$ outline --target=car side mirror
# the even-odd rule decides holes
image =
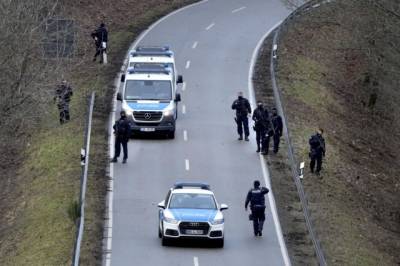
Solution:
[[[175,102],[180,102],[181,100],[181,95],[178,93],[176,93],[175,100]]]
[[[176,83],[178,84],[183,83],[183,79],[182,75],[178,75]]]
[[[122,96],[120,92],[118,92],[117,95],[117,99],[118,101],[122,101]]]
[[[158,207],[164,209],[165,209],[165,201],[161,201],[163,202],[158,203]]]
[[[125,82],[125,74],[122,74],[121,77],[120,81],[123,82]]]
[[[227,210],[228,209],[228,205],[224,204],[221,204],[220,207],[220,211]]]

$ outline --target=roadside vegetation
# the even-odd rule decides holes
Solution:
[[[400,249],[400,110],[399,106],[400,98],[400,51],[398,47],[400,40],[400,8],[398,1],[392,0],[365,1],[347,0],[345,1],[332,1],[290,21],[283,26],[280,36],[278,55],[278,85],[282,90],[284,107],[287,113],[289,127],[296,154],[297,161],[309,163],[308,154],[309,149],[308,140],[318,127],[324,128],[327,150],[322,173],[320,177],[312,175],[306,167],[304,184],[316,229],[329,265],[396,265],[400,263],[398,256]],[[278,193],[285,193],[283,186]]]
[[[95,265],[101,263],[102,249],[104,210],[107,176],[106,169],[108,158],[107,125],[113,91],[113,81],[120,67],[127,49],[136,36],[158,18],[195,0],[143,0],[133,1],[116,0],[111,6],[108,2],[91,0],[79,1],[50,1],[46,0],[30,1],[17,0],[0,2],[0,42],[2,46],[0,57],[1,78],[0,83],[1,92],[0,103],[1,114],[0,121],[0,206],[2,210],[0,218],[0,265],[70,265],[75,236],[77,212],[76,207],[79,190],[81,169],[79,155],[83,142],[88,97],[92,91],[96,92],[86,208],[85,232],[81,258],[81,265]],[[73,52],[71,57],[61,53],[51,56],[45,53],[44,44],[49,39],[53,40],[46,27],[54,18],[73,20]],[[74,89],[71,105],[71,122],[59,125],[57,106],[53,103],[54,87],[65,77]],[[109,31],[109,64],[105,66],[92,62],[95,47],[89,33],[104,21]],[[54,34],[66,40],[70,32],[55,30]]]

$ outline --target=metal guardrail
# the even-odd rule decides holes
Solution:
[[[282,118],[284,126],[284,135],[285,139],[288,144],[288,149],[289,159],[291,163],[291,167],[293,178],[295,183],[302,207],[303,213],[308,231],[312,240],[315,252],[319,265],[323,266],[327,265],[325,257],[320,243],[313,227],[310,210],[309,211],[307,197],[298,172],[298,165],[295,158],[293,146],[290,137],[290,133],[287,125],[287,121],[282,103],[281,102],[281,93],[276,81],[275,66],[277,56],[278,42],[280,32],[283,26],[286,26],[288,22],[295,17],[303,15],[315,8],[317,8],[326,3],[332,2],[334,0],[311,0],[301,6],[292,12],[283,22],[275,32],[272,46],[270,67],[272,84],[277,111]]]
[[[94,105],[95,96],[95,92],[92,92],[89,104],[89,111],[87,115],[86,122],[86,127],[84,140],[85,142],[85,149],[81,149],[81,164],[83,165],[80,186],[80,190],[79,207],[80,213],[78,221],[78,229],[76,234],[76,238],[73,253],[72,266],[78,266],[79,264],[81,244],[83,236],[85,213],[85,199],[87,184],[87,179],[89,163],[90,139],[91,135],[92,117]]]

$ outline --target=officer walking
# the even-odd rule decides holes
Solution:
[[[273,151],[275,154],[277,153],[279,149],[280,137],[282,136],[283,128],[283,124],[282,119],[280,115],[278,115],[277,110],[278,109],[274,108],[272,110],[272,115],[271,119],[273,130],[273,142],[274,144]]]
[[[249,101],[245,98],[243,97],[243,93],[239,91],[238,95],[238,99],[235,100],[232,105],[232,109],[237,111],[236,112],[236,116],[235,120],[237,124],[237,131],[239,135],[238,141],[239,140],[243,140],[243,129],[244,131],[245,137],[245,141],[249,141],[248,115],[252,113],[251,107]]]
[[[250,203],[251,215],[253,222],[254,236],[262,236],[263,225],[265,220],[265,197],[264,195],[268,193],[269,189],[265,187],[260,187],[260,181],[256,180],[254,182],[254,188],[250,189],[247,195],[245,203],[245,210],[247,211],[248,204]]]
[[[108,39],[108,32],[106,28],[104,23],[101,23],[99,27],[91,33],[91,37],[94,39],[96,48],[96,52],[94,56],[93,61],[96,61],[97,56],[100,55],[100,63],[104,62],[103,61],[103,53],[107,51],[106,50]]]
[[[309,156],[311,160],[310,163],[310,169],[311,173],[314,173],[315,163],[317,164],[316,169],[316,174],[319,175],[322,167],[322,157],[325,157],[325,151],[326,153],[325,145],[325,141],[322,135],[323,135],[323,129],[319,128],[317,131],[309,140],[310,150]]]
[[[265,154],[266,142],[266,131],[268,123],[268,111],[265,107],[264,109],[263,103],[259,101],[257,104],[257,108],[254,110],[252,118],[254,121],[254,127],[253,127],[256,133],[256,138],[257,148],[256,152],[259,153],[261,150],[263,154],[264,152]]]
[[[57,105],[59,110],[60,120],[60,124],[62,124],[70,120],[69,103],[70,105],[71,97],[73,94],[72,88],[69,86],[66,80],[63,80],[56,88],[55,92],[54,101]]]
[[[129,140],[131,133],[131,127],[127,118],[126,115],[125,111],[121,111],[120,114],[120,118],[113,126],[115,138],[115,151],[113,159],[110,161],[114,163],[118,161],[117,159],[120,155],[121,150],[121,146],[122,144],[123,152],[123,159],[122,163],[126,163],[128,156],[128,149],[127,144]]]

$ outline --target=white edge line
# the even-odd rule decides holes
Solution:
[[[168,18],[176,14],[185,10],[204,3],[208,2],[210,0],[204,0],[199,2],[188,5],[174,11],[161,18],[148,27],[149,28],[140,34],[138,37],[132,44],[129,48],[123,60],[123,66],[121,67],[121,71],[125,71],[128,60],[127,59],[131,50],[155,27],[163,21]],[[111,162],[109,165],[109,172],[110,180],[109,184],[110,190],[107,194],[108,194],[107,199],[108,217],[108,221],[106,225],[107,235],[112,236],[113,214],[113,199],[114,197],[113,192],[114,166]],[[110,154],[113,150],[114,137],[112,133],[113,130],[112,127],[115,122],[115,116],[117,103],[116,98],[120,85],[120,79],[121,73],[118,73],[114,83],[116,87],[113,97],[113,101],[112,108],[110,115],[109,124],[109,152]],[[112,237],[109,237],[107,240],[107,244],[106,246],[107,250],[105,258],[105,266],[111,266],[112,250]],[[104,253],[104,251],[102,255],[104,259]]]
[[[286,266],[290,266],[291,264],[290,260],[284,239],[283,240],[283,235],[279,220],[275,202],[275,199],[273,195],[270,178],[269,172],[266,166],[266,162],[263,156],[259,154],[263,174],[266,185],[270,190],[270,193],[268,193],[269,203],[270,203],[271,211],[280,247],[283,259]],[[280,25],[283,21],[280,21],[267,31],[264,35],[259,41],[256,47],[253,52],[248,76],[248,84],[250,104],[254,110],[255,104],[255,97],[253,84],[252,79],[255,65],[259,50],[264,41],[270,33]]]
[[[199,262],[198,257],[195,257],[193,258],[194,262],[194,266],[199,266]]]
[[[206,26],[206,30],[210,30],[215,24],[216,23],[211,23],[207,28]]]
[[[244,6],[241,7],[231,11],[233,12],[231,13],[236,13],[242,10],[246,9],[246,7]]]

